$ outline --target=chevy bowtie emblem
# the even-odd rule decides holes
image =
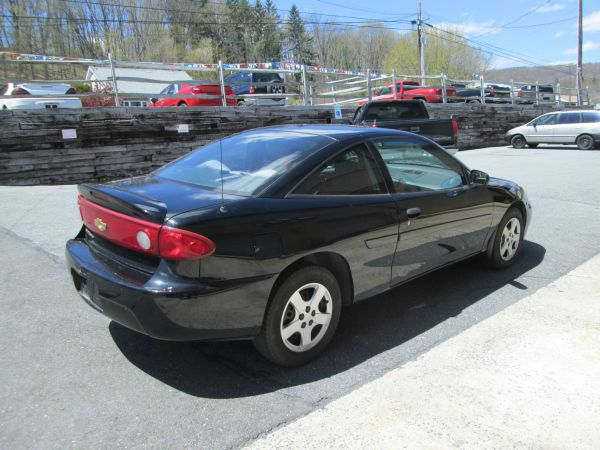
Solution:
[[[107,228],[107,224],[99,218],[95,218],[94,221],[95,226],[100,230],[100,231],[105,232]]]

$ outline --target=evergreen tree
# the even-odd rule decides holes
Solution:
[[[304,22],[301,17],[298,9],[294,3],[291,8],[285,27],[286,55],[288,60],[301,64],[311,64],[314,59],[313,38],[307,31]]]

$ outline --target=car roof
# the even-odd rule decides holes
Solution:
[[[404,131],[382,128],[378,128],[350,125],[325,124],[321,125],[316,124],[282,125],[262,128],[276,131],[289,132],[291,131],[328,137],[337,141],[364,136],[364,137],[386,135],[411,136],[413,135]],[[261,130],[260,128],[255,130]]]

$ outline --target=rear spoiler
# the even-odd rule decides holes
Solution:
[[[118,212],[134,217],[156,223],[163,223],[167,213],[167,208],[165,204],[154,199],[132,192],[105,185],[87,184],[78,185],[78,190],[81,196],[92,202]]]

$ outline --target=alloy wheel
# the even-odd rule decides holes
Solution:
[[[326,333],[332,318],[332,301],[331,294],[325,286],[319,283],[309,283],[296,290],[287,301],[280,323],[280,332],[284,345],[293,352],[304,352],[314,347],[322,340]]]
[[[500,244],[500,257],[505,261],[511,260],[515,255],[520,244],[521,228],[520,222],[517,218],[513,217],[506,224],[502,233]]]

